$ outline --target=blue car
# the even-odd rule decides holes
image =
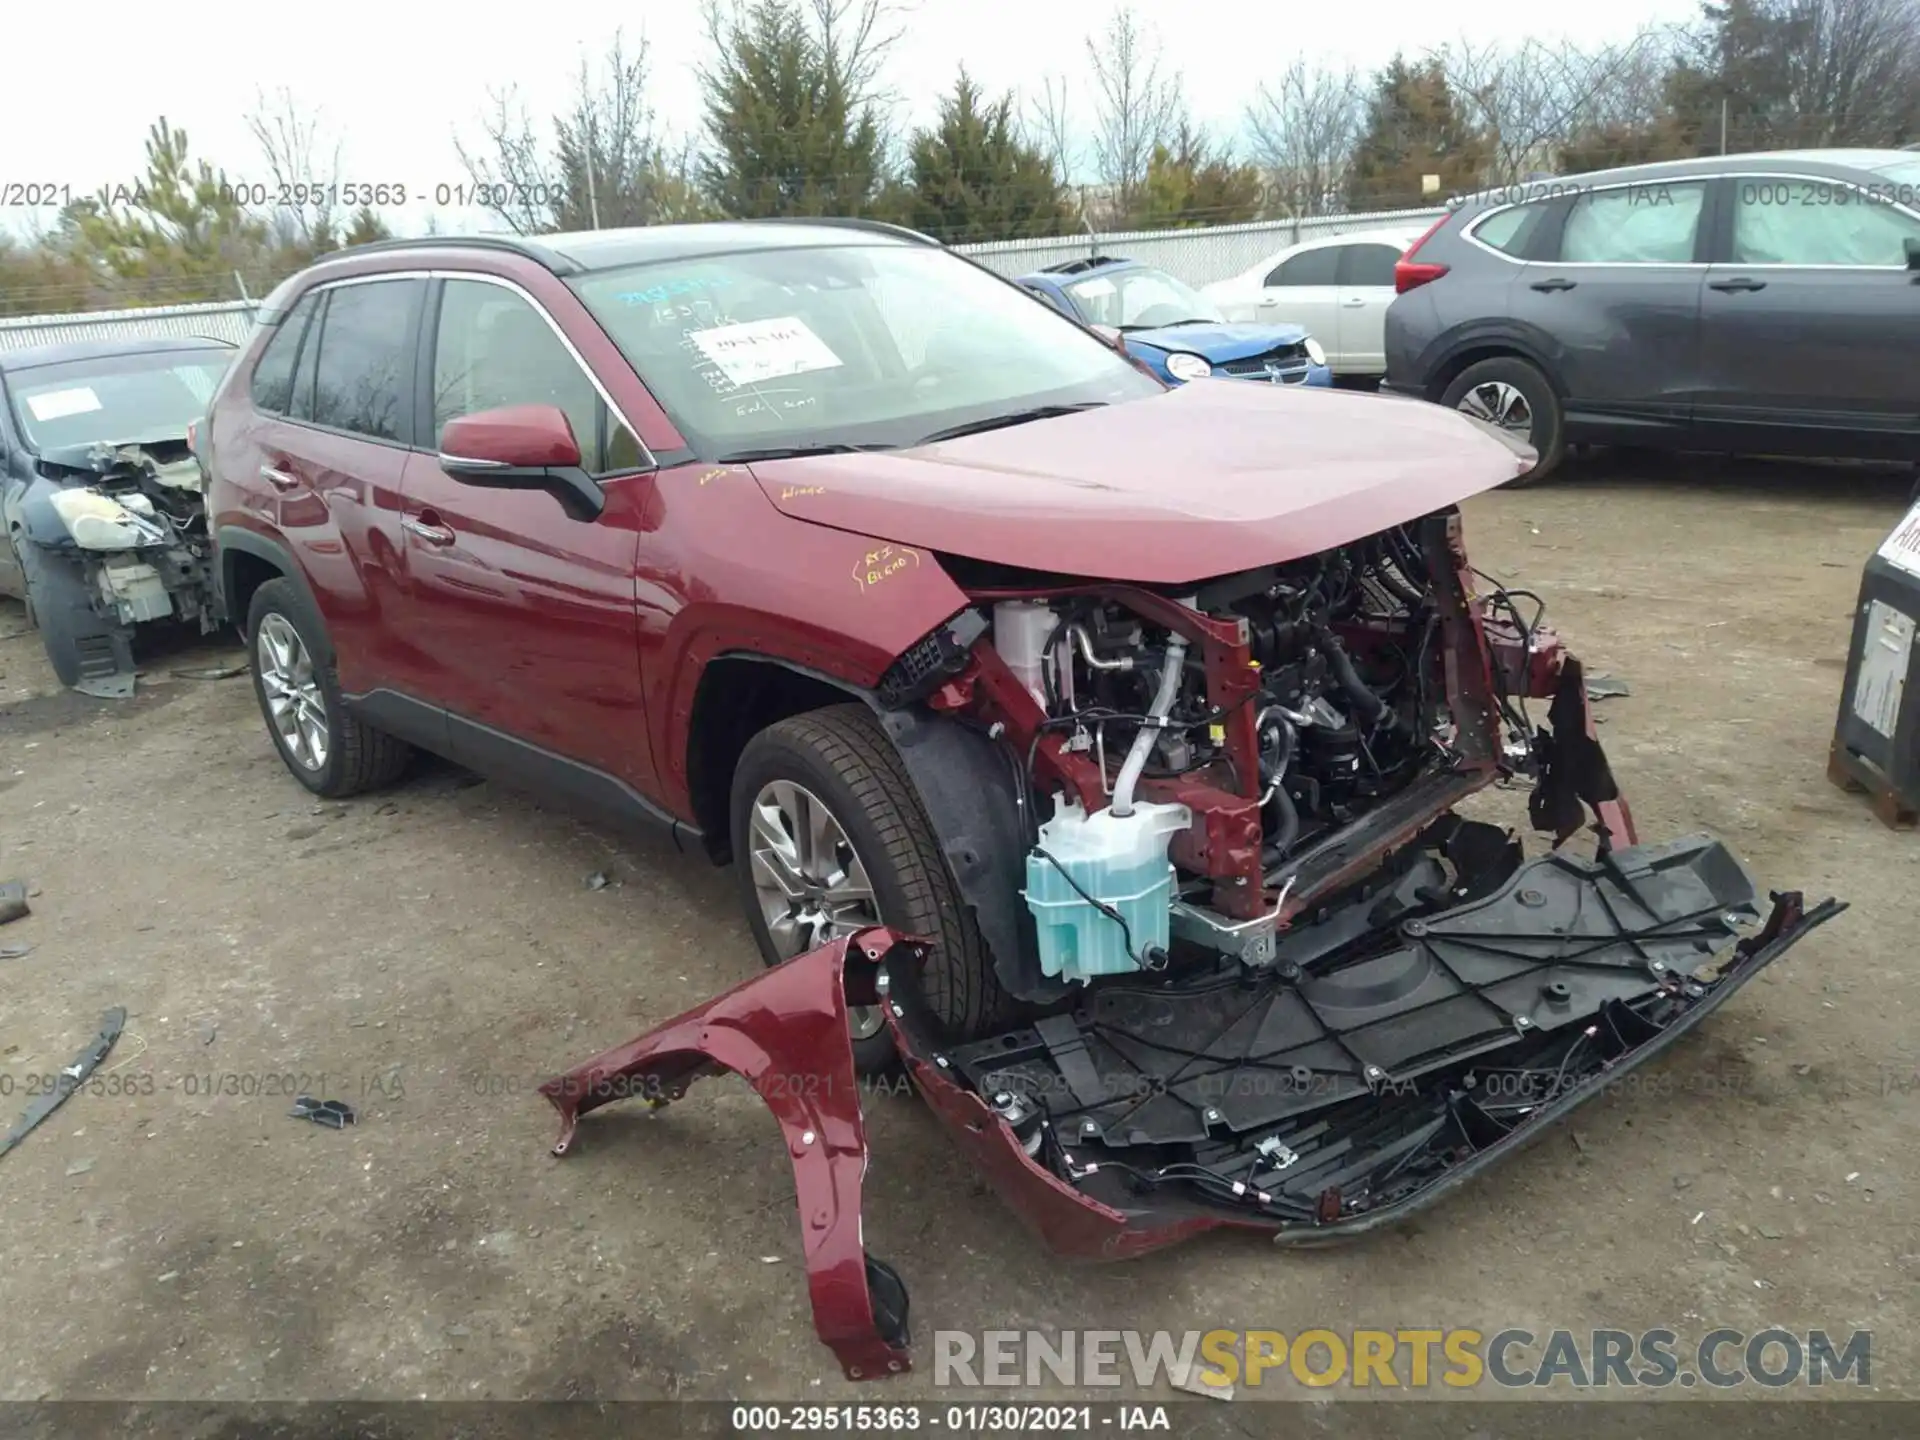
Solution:
[[[1300,325],[1228,323],[1218,308],[1191,287],[1155,267],[1118,257],[1095,257],[1058,264],[1020,278],[1020,285],[1082,324],[1119,333],[1129,352],[1152,368],[1162,379],[1175,384],[1212,375],[1282,384],[1330,387],[1333,379],[1320,344]]]

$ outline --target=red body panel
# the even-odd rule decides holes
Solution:
[[[861,1228],[861,1193],[868,1151],[848,1034],[848,995],[862,1005],[875,1003],[875,967],[897,940],[892,932],[875,930],[808,952],[705,1003],[655,1031],[602,1053],[540,1088],[562,1117],[554,1155],[569,1153],[580,1116],[620,1098],[641,1098],[656,1109],[683,1095],[689,1084],[725,1069],[746,1078],[777,1118],[792,1162],[807,1274],[817,1333],[834,1351],[849,1379],[877,1378],[911,1369],[904,1334],[889,1338],[877,1322]]]

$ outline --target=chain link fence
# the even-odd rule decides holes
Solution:
[[[1302,241],[1374,229],[1422,231],[1446,212],[1440,208],[1345,214],[1187,229],[1082,234],[1078,236],[965,244],[952,247],[1009,278],[1096,253],[1121,256],[1152,264],[1195,287],[1240,274],[1273,253]],[[86,340],[205,336],[241,344],[249,334],[257,302],[238,300],[0,319],[0,351]]]

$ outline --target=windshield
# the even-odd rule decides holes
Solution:
[[[739,252],[626,267],[569,282],[697,451],[709,459],[748,451],[839,446],[907,447],[943,430],[1040,407],[1101,405],[1162,393],[1164,388],[1083,328],[1010,284],[938,248],[857,244]]]
[[[1221,311],[1192,288],[1159,269],[1139,268],[1097,275],[1064,286],[1090,324],[1110,325],[1123,330],[1151,328],[1191,321],[1218,323],[1225,319]]]
[[[232,357],[231,350],[109,356],[34,367],[12,372],[7,379],[17,421],[28,443],[39,453],[102,443],[125,444],[184,438],[189,424],[203,414]]]

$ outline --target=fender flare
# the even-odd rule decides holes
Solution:
[[[246,615],[244,609],[233,605],[234,574],[230,554],[244,553],[268,563],[299,590],[313,615],[322,613],[303,570],[294,559],[292,553],[279,541],[244,527],[229,524],[220,526],[215,534],[216,575],[220,603],[228,621],[244,634]]]
[[[1557,364],[1549,353],[1554,347],[1550,337],[1535,335],[1530,328],[1501,321],[1480,322],[1470,329],[1457,330],[1430,344],[1417,363],[1417,374],[1427,377],[1437,376],[1468,352],[1483,349],[1496,349],[1528,362],[1540,370],[1556,393],[1564,400],[1567,392]],[[1443,388],[1430,379],[1421,387],[1428,397],[1437,401]]]

